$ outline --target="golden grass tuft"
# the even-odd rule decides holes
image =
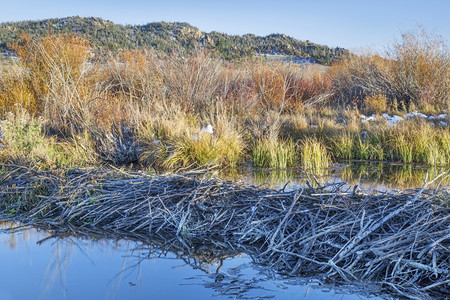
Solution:
[[[258,167],[265,168],[269,168],[282,169],[295,166],[297,164],[298,158],[295,145],[292,140],[281,140],[273,138],[267,139],[259,139],[255,141],[252,147],[251,151],[253,166]]]
[[[301,165],[303,169],[314,174],[323,174],[328,167],[330,162],[330,159],[325,145],[315,138],[309,138],[302,141],[300,145],[301,161]]]

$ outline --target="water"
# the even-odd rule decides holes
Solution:
[[[65,233],[29,228],[17,231],[9,231],[10,223],[3,223],[0,227],[0,264],[4,272],[0,276],[0,299],[10,300],[31,299],[209,299],[262,299],[270,298],[281,299],[365,299],[371,295],[361,293],[366,289],[349,286],[324,286],[316,278],[286,278],[267,267],[254,263],[251,257],[237,249],[230,249],[225,245],[195,245],[183,240],[162,238],[150,240],[146,237],[136,240],[115,239],[108,234],[88,233]],[[265,170],[245,170],[239,173],[226,174],[228,178],[279,188],[291,189],[309,183],[345,182],[349,188],[357,184],[364,189],[388,190],[421,187],[426,173],[430,173],[430,178],[446,170],[437,168],[426,169],[409,165],[397,165],[378,163],[352,163],[336,165],[331,169],[314,177],[298,170],[269,171]],[[448,185],[448,180],[441,184]]]
[[[217,259],[204,249],[202,253],[197,249],[193,255],[168,251],[159,243],[148,245],[134,241],[99,239],[94,238],[88,239],[73,236],[51,237],[54,232],[30,229],[17,232],[4,232],[9,225],[4,223],[1,230],[0,261],[3,270],[0,282],[0,299],[8,300],[29,299],[207,299],[264,299],[268,298],[283,299],[366,299],[366,297],[347,289],[341,290],[321,287],[318,281],[296,278],[284,278],[265,267],[254,264],[249,256],[240,253],[230,256],[218,254]]]
[[[234,180],[239,179],[257,185],[265,185],[272,188],[281,188],[285,187],[287,190],[305,186],[307,181],[313,186],[317,184],[324,185],[335,183],[344,183],[349,189],[357,185],[362,189],[366,191],[371,191],[376,190],[381,191],[411,189],[423,187],[425,175],[428,173],[429,180],[444,172],[450,173],[450,167],[425,167],[414,165],[396,164],[380,162],[362,162],[354,161],[333,165],[329,170],[323,170],[323,172],[314,176],[300,169],[275,170],[259,169],[250,168],[221,174],[219,176]],[[450,178],[448,175],[441,185],[450,185]]]

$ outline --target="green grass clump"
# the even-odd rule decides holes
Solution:
[[[329,148],[334,159],[351,160],[378,161],[393,161],[405,163],[411,163],[435,166],[445,166],[450,164],[450,131],[448,128],[436,126],[427,121],[421,120],[407,120],[395,126],[390,127],[380,122],[368,124],[364,124],[358,128],[351,128],[348,126],[344,126],[337,128],[331,133],[318,135],[319,138],[324,141]]]
[[[354,140],[354,155],[356,159],[363,160],[378,160],[380,161],[384,160],[385,156],[383,148],[383,141],[382,143],[383,132],[377,133],[379,132],[367,132],[356,134]]]
[[[180,112],[170,115],[162,116],[155,122],[149,122],[144,126],[138,127],[138,136],[140,143],[145,145],[144,150],[140,158],[142,163],[149,163],[155,166],[167,169],[171,169],[179,167],[211,165],[236,167],[243,157],[245,146],[241,131],[234,117],[230,116],[225,112],[221,112],[215,115],[204,123],[208,124],[212,124],[213,133],[203,132],[200,129],[198,120]]]
[[[349,160],[353,159],[360,160],[377,160],[381,161],[386,159],[386,155],[384,151],[384,144],[383,133],[365,131],[359,132],[352,132],[348,130],[343,130],[328,136],[324,137],[325,140],[329,140],[327,144],[329,144],[333,155],[339,159]]]
[[[89,138],[86,134],[80,134],[69,140],[58,142],[54,136],[49,137],[44,134],[43,129],[43,123],[41,119],[32,118],[25,113],[17,115],[8,114],[7,119],[1,122],[1,129],[3,136],[0,141],[2,148],[0,152],[0,162],[10,162],[28,164],[44,169],[49,169],[57,167],[69,168],[74,167],[80,167],[95,163],[94,147]]]
[[[392,129],[387,133],[388,137],[389,156],[392,160],[396,160],[405,163],[417,163],[429,165],[445,166],[450,164],[450,132],[448,129],[435,127],[423,121],[418,121],[400,125],[397,127]]]
[[[314,138],[304,140],[301,144],[300,148],[301,154],[301,164],[303,169],[310,171],[314,174],[322,174],[327,167],[329,166],[330,160],[327,150],[324,144],[318,140]]]
[[[273,138],[269,139],[260,139],[255,141],[251,150],[251,153],[253,162],[253,166],[257,167],[268,168],[273,168],[282,169],[295,166],[297,162],[297,158],[295,146],[292,140],[280,140]]]
[[[412,163],[413,159],[413,146],[412,144],[408,142],[404,135],[397,135],[399,136],[394,136],[393,141],[392,147],[393,149],[393,157],[400,161],[404,163]]]
[[[347,132],[343,132],[342,134],[338,134],[331,139],[330,142],[332,152],[336,158],[347,160],[353,159],[354,158],[353,153],[353,136],[351,133]]]

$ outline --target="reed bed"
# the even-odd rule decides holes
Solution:
[[[151,236],[190,238],[227,244],[237,248],[248,248],[256,262],[267,265],[281,273],[296,276],[315,276],[325,282],[375,284],[385,291],[402,296],[419,298],[450,297],[450,235],[449,192],[447,188],[427,189],[427,179],[421,189],[390,193],[363,194],[357,187],[350,189],[341,184],[315,188],[310,186],[290,191],[276,190],[227,181],[205,175],[203,171],[191,172],[183,175],[151,176],[141,173],[101,170],[75,170],[63,172],[35,171],[21,167],[3,167],[0,179],[1,215],[3,219],[13,219],[28,224],[75,228]]]

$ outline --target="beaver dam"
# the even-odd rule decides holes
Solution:
[[[59,232],[92,233],[139,240],[156,239],[186,241],[197,244],[214,245],[218,250],[247,253],[259,264],[268,266],[281,274],[300,277],[315,277],[326,283],[375,287],[386,294],[417,298],[450,298],[450,200],[448,188],[437,185],[432,189],[426,187],[432,182],[436,183],[444,178],[444,174],[430,181],[425,180],[422,189],[368,194],[355,188],[350,189],[342,184],[314,187],[310,186],[290,191],[269,189],[207,176],[202,172],[192,172],[181,175],[151,176],[140,172],[130,173],[107,170],[36,171],[20,167],[6,166],[2,169],[0,180],[1,218],[41,228],[51,228]]]

